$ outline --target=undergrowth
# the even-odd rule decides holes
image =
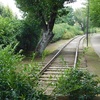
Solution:
[[[76,35],[82,34],[84,33],[80,30],[79,26],[71,26],[66,23],[63,23],[59,24],[55,24],[53,31],[55,35],[54,36],[52,40],[52,42],[54,42],[60,39],[69,39],[75,36]]]
[[[100,86],[98,86],[99,82],[99,80],[96,80],[97,75],[96,77],[96,75],[92,75],[87,71],[82,71],[76,68],[77,69],[72,68],[68,69],[64,72],[65,73],[61,75],[61,78],[60,76],[56,85],[55,93],[59,95],[62,95],[69,96],[70,100],[93,100],[94,97],[98,94],[100,94]]]
[[[21,65],[20,61],[21,62],[23,58],[23,56],[19,54],[14,54],[14,49],[11,48],[11,45],[6,46],[8,47],[2,48],[2,46],[0,46],[0,100],[47,100],[46,96],[44,96],[42,91],[41,90],[37,90],[37,85],[38,77],[36,75],[37,65],[33,64],[35,65],[33,66],[29,64],[26,65],[28,66]]]

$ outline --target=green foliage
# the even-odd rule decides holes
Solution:
[[[37,25],[34,25],[37,23],[33,22],[33,19],[29,24],[29,21],[25,20],[26,21],[22,21],[22,23],[19,30],[21,31],[17,34],[17,36],[16,37],[19,43],[18,47],[17,45],[17,50],[15,51],[20,51],[22,49],[24,54],[26,54],[30,52],[35,50],[38,40],[39,42],[40,36],[40,32],[41,34],[40,29],[38,29]]]
[[[11,18],[13,18],[13,14],[9,7],[7,6],[8,7],[4,7],[4,6],[0,4],[0,16],[4,17],[2,18],[8,18],[6,17]]]
[[[64,32],[66,28],[62,27],[65,25],[61,24],[55,24],[53,31],[55,35],[54,36],[52,41],[56,41],[60,39],[64,33]]]
[[[95,33],[98,32],[100,33],[100,28],[98,27],[96,28],[95,29]]]
[[[48,50],[44,50],[42,54],[42,61],[44,61],[45,57],[49,55],[51,52]]]
[[[13,16],[12,11],[7,7],[3,7],[5,6],[0,5],[0,44],[3,44],[5,46],[11,43],[16,41],[16,39],[15,39],[18,29],[18,28],[20,25],[19,26],[19,21]]]
[[[54,36],[53,41],[52,39],[53,42],[56,41],[60,39],[67,39],[71,38],[76,35],[82,34],[84,32],[80,31],[80,30],[79,26],[71,26],[66,23],[62,23],[60,24],[55,24],[54,29],[53,31],[55,35]]]
[[[97,78],[96,77],[95,75],[91,75],[90,73],[86,71],[82,71],[78,69],[71,68],[71,69],[66,70],[64,74],[62,75],[61,76],[58,80],[57,85],[56,83],[56,88],[55,90],[57,94],[66,95],[68,95],[70,98],[70,100],[93,100],[93,99],[96,95],[100,93],[100,86],[98,86],[99,81],[95,79]]]
[[[34,74],[36,75],[36,73],[33,73],[37,70],[34,71],[34,68],[37,66],[33,67],[33,71],[32,72],[32,68],[29,64],[27,67],[21,66],[20,60],[21,61],[23,57],[19,54],[16,54],[16,55],[12,52],[14,52],[14,49],[11,48],[11,45],[10,45],[8,46],[3,49],[2,50],[2,46],[0,46],[0,100],[46,100],[46,98],[42,93],[41,91],[37,91],[33,86],[37,86],[35,84],[36,78],[33,77],[35,77]],[[18,69],[19,65],[20,67],[20,69]],[[22,67],[23,70],[21,70]],[[26,72],[28,73],[25,73]]]
[[[16,41],[16,38],[15,38],[18,31],[15,31],[19,29],[20,24],[18,20],[16,19],[4,18],[0,16],[0,44],[4,44],[4,46],[5,46],[11,43]]]
[[[90,9],[90,18],[92,22],[93,26],[98,27],[100,27],[100,0],[90,0],[90,5],[89,3],[90,7],[89,5]]]
[[[64,1],[67,1],[65,0],[58,0],[60,1],[56,0],[55,1],[53,0],[40,0],[42,1],[34,0],[30,0],[32,1],[26,0],[15,0],[17,5],[20,9],[26,13],[28,13],[28,14],[26,14],[27,16],[30,12],[30,14],[33,14],[35,16],[33,17],[40,21],[42,25],[44,25],[44,21],[48,23],[50,21],[51,15],[53,18],[54,16],[52,16],[52,12],[53,13],[57,12],[57,10],[63,7],[63,5]]]
[[[75,22],[79,24],[81,28],[81,29],[85,34],[86,26],[86,22],[87,20],[86,15],[87,17],[86,12],[88,10],[81,8],[83,9],[76,9],[74,12],[74,16]]]
[[[89,30],[89,33],[96,33],[97,31],[95,27],[91,27]],[[99,32],[99,31],[98,30],[98,32]]]
[[[0,44],[3,44],[5,46],[9,44],[15,42],[13,43],[19,42],[18,47],[17,45],[16,52],[17,52],[21,50],[23,50],[24,53],[31,51],[33,51],[34,50],[36,46],[38,41],[39,41],[40,35],[41,31],[40,33],[40,29],[38,29],[37,21],[35,21],[35,20],[31,18],[30,20],[28,15],[26,19],[25,17],[25,20],[20,20],[16,19],[13,15],[12,17],[12,13],[10,13],[10,9],[6,8],[7,7],[0,6],[0,16],[1,14],[0,19]]]
[[[38,13],[39,10],[41,10],[42,12],[46,13],[46,15],[48,15],[48,12],[50,14],[50,12],[52,12],[52,10],[54,6],[57,7],[55,8],[55,11],[56,9],[63,7],[63,3],[64,3],[64,1],[66,1],[66,0],[60,0],[58,1],[58,0],[53,1],[53,0],[41,0],[41,1],[38,1],[38,0],[31,0],[30,2],[29,0],[22,0],[20,1],[20,0],[16,0],[16,3],[18,4],[17,6],[22,10],[26,12],[33,12],[33,13]],[[67,0],[68,1],[68,0]],[[33,11],[34,11],[34,12]],[[37,11],[37,12],[36,12]],[[47,16],[46,17],[47,17]]]
[[[75,36],[74,34],[66,29],[64,35],[63,33],[62,39],[69,39]]]
[[[68,23],[70,25],[74,25],[74,20],[73,9],[69,7],[65,8],[63,8],[59,10],[58,11],[58,15],[56,19],[56,24],[61,23]]]
[[[54,35],[52,32],[54,26],[55,20],[57,16],[57,11],[62,8],[63,8],[63,5],[66,0],[59,0],[60,1],[56,0],[15,0],[18,7],[19,8],[25,13],[25,18],[30,15],[32,15],[32,18],[30,16],[29,19],[35,18],[33,19],[37,20],[39,23],[39,24],[41,32],[38,34],[42,37],[39,38],[41,38],[36,47],[35,51],[39,54],[41,54],[44,50],[49,42],[51,41]],[[42,36],[41,34],[42,31]],[[45,39],[45,43],[44,41]],[[42,46],[41,44],[42,42]],[[70,0],[67,0],[68,1]],[[72,1],[73,3],[73,0]],[[45,35],[46,34],[48,35]]]
[[[1,69],[4,68],[4,67],[8,70],[12,65],[13,67],[13,63],[14,65],[20,61],[21,61],[22,57],[18,54],[14,55],[13,51],[14,53],[14,49],[11,49],[11,45],[6,46],[8,47],[2,48],[2,45],[0,45],[0,67]],[[1,70],[0,71],[3,72]]]

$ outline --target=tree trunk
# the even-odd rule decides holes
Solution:
[[[79,23],[82,31],[84,32],[85,31],[85,27],[83,23]]]
[[[51,12],[50,17],[50,18],[47,24],[46,23],[45,19],[42,13],[41,12],[41,16],[43,23],[42,21],[43,26],[42,26],[44,31],[43,34],[42,38],[41,39],[37,45],[36,50],[35,51],[40,54],[42,54],[43,50],[44,51],[48,44],[52,39],[54,35],[52,31],[54,26],[55,21],[57,13],[57,10],[56,7],[53,8],[56,9],[56,11],[54,10],[54,12]]]
[[[42,53],[47,46],[48,44],[52,39],[54,35],[53,33],[48,30],[49,31],[44,32],[42,37],[37,46],[35,51],[40,54],[42,54]]]

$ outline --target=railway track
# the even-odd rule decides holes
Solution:
[[[45,64],[43,68],[40,72],[39,75],[40,75],[39,82],[39,87],[45,90],[46,91],[44,91],[46,95],[50,95],[54,89],[54,86],[51,84],[54,84],[62,73],[68,68],[74,67],[75,69],[78,59],[78,55],[81,50],[82,52],[83,46],[83,40],[85,36],[77,36],[70,40],[59,50],[58,51],[54,56],[50,58],[50,61],[49,61]]]

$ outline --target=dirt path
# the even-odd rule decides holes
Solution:
[[[66,44],[68,40],[60,40],[56,42],[48,45],[46,48],[46,50],[50,51],[51,52],[55,51],[56,50],[60,49],[60,46],[61,48],[64,44],[65,46],[65,42]]]

